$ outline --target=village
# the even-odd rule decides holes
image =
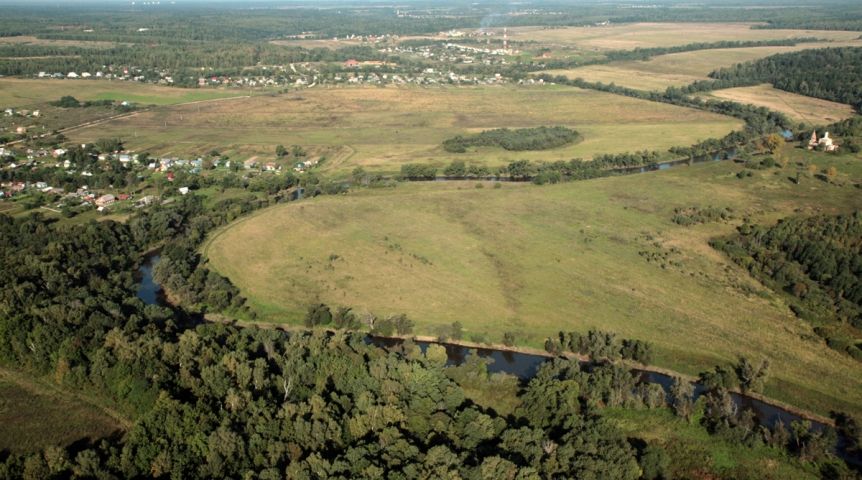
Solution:
[[[69,216],[74,216],[91,210],[101,214],[128,212],[153,205],[170,203],[178,196],[185,196],[198,187],[200,181],[196,179],[206,170],[209,174],[238,175],[244,180],[261,175],[279,175],[286,171],[300,173],[317,166],[319,158],[304,159],[297,156],[282,162],[258,161],[256,156],[243,161],[232,161],[227,157],[212,154],[194,158],[183,158],[175,156],[151,157],[147,154],[124,151],[109,153],[92,153],[91,144],[66,148],[38,149],[0,147],[0,204],[11,202],[22,205],[25,210],[41,209]],[[115,173],[117,168],[136,179],[124,187],[106,184],[107,179],[100,178],[102,174]],[[72,157],[80,159],[80,151],[85,151],[87,166],[83,168]],[[301,149],[294,145],[294,151]]]

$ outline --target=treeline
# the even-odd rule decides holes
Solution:
[[[75,48],[75,55],[43,56],[43,48],[36,46],[18,46],[14,54],[0,59],[0,75],[34,75],[42,71],[50,73],[91,72],[101,71],[119,73],[126,67],[135,67],[141,69],[143,75],[156,79],[161,72],[167,72],[173,76],[176,83],[188,86],[196,85],[199,76],[237,75],[243,73],[245,68],[250,67],[306,62],[341,62],[352,58],[360,60],[382,60],[387,56],[370,46],[346,46],[338,49],[289,47],[265,43],[210,42],[206,43],[156,43],[150,44],[117,45],[107,48]]]
[[[570,352],[588,356],[593,362],[606,361],[613,361],[621,359],[634,361],[646,365],[650,364],[653,358],[652,344],[639,340],[631,339],[618,339],[615,333],[592,329],[586,334],[575,332],[559,332],[557,338],[546,338],[545,343],[545,350],[549,353],[559,355],[565,352]]]
[[[644,61],[656,56],[693,51],[715,49],[725,49],[782,46],[794,46],[801,43],[808,43],[820,41],[817,37],[802,37],[795,38],[768,40],[730,41],[700,42],[668,47],[636,48],[629,50],[614,50],[605,54],[607,62],[640,60]]]
[[[518,160],[493,170],[481,165],[466,165],[464,161],[456,160],[443,169],[443,173],[446,178],[459,179],[507,179],[513,181],[531,181],[537,184],[558,183],[567,181],[591,179],[610,175],[639,167],[656,168],[662,156],[658,151],[639,151],[616,154],[604,154],[596,156],[593,160],[585,160],[578,158],[567,161],[543,162],[532,162],[528,160]],[[438,168],[430,164],[403,164],[401,170],[400,179],[415,181],[425,181],[437,179]]]
[[[771,83],[775,88],[799,94],[851,105],[858,111],[862,111],[862,90],[857,79],[862,78],[862,47],[841,47],[799,51],[775,55],[751,62],[739,64],[712,72],[710,76],[714,81],[700,81],[684,89],[689,92],[765,83]]]
[[[503,128],[484,131],[477,134],[465,136],[460,135],[443,141],[443,149],[451,153],[464,153],[468,147],[481,147],[485,146],[498,147],[511,151],[543,150],[555,148],[572,143],[580,139],[579,132],[563,126],[556,126],[550,127],[543,126],[531,128],[513,129]]]
[[[787,218],[772,226],[760,226],[746,223],[738,228],[738,235],[729,238],[712,240],[712,246],[724,252],[735,262],[749,271],[753,276],[776,290],[788,294],[792,299],[790,307],[796,315],[815,326],[815,332],[822,337],[831,348],[847,353],[858,360],[862,360],[862,273],[862,211],[850,214],[835,216],[820,215],[808,218]]]

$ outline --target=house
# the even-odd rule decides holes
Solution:
[[[187,195],[189,192],[189,187],[180,187],[179,189],[178,187],[178,192],[182,195]]]
[[[265,164],[265,171],[272,172],[274,172],[280,169],[278,165],[274,162],[270,162]]]
[[[244,165],[245,169],[250,169],[254,168],[258,165],[256,159],[254,158],[250,158],[244,162]]]
[[[16,128],[16,133],[19,134],[26,134],[27,130],[27,128],[22,126],[20,126]]]
[[[143,197],[137,201],[135,206],[136,208],[140,208],[151,205],[155,200],[155,197],[151,195],[148,195]]]
[[[73,78],[71,79],[79,78],[79,75],[75,72],[70,72],[67,74],[67,78]]]
[[[117,199],[111,194],[106,194],[99,197],[95,200],[95,204],[99,207],[106,207],[114,203]]]
[[[127,194],[119,194],[116,198],[120,201],[124,201],[129,199],[131,195]]]
[[[360,64],[356,59],[348,59],[348,60],[344,62],[344,66],[350,68],[358,68]]]

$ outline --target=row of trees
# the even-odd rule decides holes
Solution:
[[[548,338],[545,342],[545,350],[550,353],[558,355],[566,351],[588,356],[592,361],[613,361],[621,359],[632,360],[645,365],[651,363],[653,356],[652,345],[646,342],[634,339],[619,339],[614,333],[591,329],[585,334],[574,332],[559,332],[557,338]]]

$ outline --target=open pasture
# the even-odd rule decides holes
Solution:
[[[0,368],[0,447],[0,451],[7,450],[18,453],[37,451],[49,446],[62,446],[80,440],[97,440],[122,429],[121,425],[98,408],[78,400],[71,394],[54,387],[42,385],[29,379],[25,379],[23,374]]]
[[[0,108],[29,108],[41,106],[49,102],[59,100],[62,96],[71,95],[81,101],[90,100],[104,100],[127,101],[143,105],[165,105],[248,95],[248,90],[204,89],[186,89],[124,81],[65,79],[24,79],[2,78],[0,82]]]
[[[674,145],[688,145],[700,139],[722,136],[742,124],[735,119],[684,108],[569,87],[529,87],[424,88],[412,87],[311,89],[280,96],[264,96],[158,109],[92,128],[76,131],[70,138],[84,142],[107,136],[122,137],[129,148],[160,154],[201,154],[216,148],[237,160],[257,156],[261,161],[274,159],[275,145],[299,144],[308,149],[338,151],[322,168],[344,171],[360,166],[377,171],[396,173],[402,163],[425,162],[442,166],[457,158],[494,167],[522,158],[537,160],[566,160],[576,157],[589,158],[597,154],[649,149],[664,150]],[[503,127],[517,128],[562,124],[579,131],[584,138],[583,142],[552,150],[529,152],[510,152],[500,149],[485,148],[462,154],[447,153],[441,148],[442,141],[456,135]]]
[[[769,84],[748,87],[742,87],[718,90],[710,92],[703,96],[766,107],[786,114],[796,120],[814,125],[830,124],[854,116],[853,108],[848,105],[788,92],[774,88]]]
[[[509,29],[510,37],[514,40],[529,40],[551,45],[566,46],[587,50],[628,50],[637,48],[668,47],[700,42],[773,40],[806,37],[813,37],[830,41],[847,41],[859,39],[859,32],[815,30],[763,29],[753,29],[754,24],[744,23],[635,23],[592,27],[567,27],[555,28],[533,27],[520,27]]]
[[[672,222],[674,207],[731,207],[739,219],[750,214],[755,222],[771,222],[792,214],[834,213],[862,208],[857,189],[848,183],[862,179],[862,164],[852,156],[836,157],[787,149],[788,160],[838,168],[840,187],[804,175],[798,187],[788,180],[796,167],[755,172],[754,178],[737,179],[740,166],[730,162],[676,168],[667,171],[541,187],[508,183],[499,188],[474,188],[474,182],[407,184],[392,190],[363,191],[343,197],[325,197],[272,207],[217,232],[204,250],[213,268],[238,285],[262,321],[300,323],[307,306],[314,302],[352,306],[360,316],[370,312],[383,317],[404,312],[417,323],[416,333],[433,335],[456,320],[464,325],[466,338],[499,342],[503,332],[515,332],[520,343],[541,347],[544,338],[562,330],[606,329],[625,337],[652,341],[657,349],[657,364],[693,374],[719,363],[732,363],[738,355],[769,358],[772,366],[766,394],[822,413],[833,407],[862,413],[862,372],[858,363],[828,348],[812,333],[810,325],[794,317],[782,299],[760,285],[707,244],[712,237],[734,233],[734,222],[683,227]]]
[[[573,79],[579,77],[592,82],[612,83],[630,88],[645,90],[662,91],[671,86],[684,86],[699,80],[708,79],[708,74],[715,70],[777,54],[809,49],[846,46],[862,46],[862,40],[848,41],[802,43],[791,47],[759,47],[698,50],[657,56],[645,61],[628,61],[599,65],[592,65],[566,70],[552,70],[543,72],[554,75],[563,75]]]

